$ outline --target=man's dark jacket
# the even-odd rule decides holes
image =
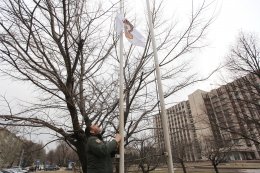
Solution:
[[[117,144],[116,140],[113,139],[112,141],[105,143],[100,137],[94,136],[90,136],[87,141],[87,173],[113,173],[113,169],[112,162],[111,153],[115,152],[117,148]]]

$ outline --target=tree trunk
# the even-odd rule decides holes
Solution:
[[[142,172],[143,173],[147,172],[146,171],[143,164],[141,163],[139,163],[139,168],[141,168]]]
[[[183,160],[179,162],[181,163],[182,166],[183,172],[183,173],[187,173],[185,165]]]
[[[86,142],[87,142],[86,139],[81,140],[77,141],[76,147],[77,149],[77,154],[79,158],[81,165],[83,173],[87,173],[87,149],[86,145],[87,147]]]
[[[217,166],[217,164],[213,163],[212,164],[214,168],[215,172],[215,173],[219,173]]]

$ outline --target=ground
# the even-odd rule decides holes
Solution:
[[[260,161],[258,162],[242,162],[228,163],[224,163],[219,165],[219,172],[222,173],[260,173]],[[215,173],[213,169],[213,168],[209,162],[201,162],[199,163],[187,163],[187,173]],[[38,171],[36,172],[51,173],[74,173],[73,171],[69,171],[64,168],[59,169],[61,170],[55,171]],[[153,173],[167,173],[167,167],[161,167],[163,168],[159,168],[154,171],[150,172]],[[182,173],[182,169],[178,166],[180,165],[175,165],[175,169],[174,173]],[[140,172],[134,171],[132,171],[132,173],[142,173],[139,171]],[[80,173],[78,172],[77,172],[75,173]]]

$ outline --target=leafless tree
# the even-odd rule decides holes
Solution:
[[[177,38],[171,36],[175,31],[175,27],[169,27],[163,31],[159,31],[160,27],[167,21],[157,19],[159,15],[159,9],[153,9],[153,16],[156,32],[158,28],[158,34],[157,38],[160,38],[158,44],[158,48],[160,59],[160,67],[163,72],[162,78],[164,82],[164,91],[165,98],[194,83],[205,79],[207,78],[200,78],[194,73],[190,75],[187,75],[191,69],[190,64],[188,59],[180,59],[191,52],[194,49],[203,47],[203,45],[198,45],[198,41],[202,39],[206,30],[212,21],[212,17],[205,23],[202,22],[200,16],[206,8],[205,1],[196,12],[192,7],[191,17],[190,22],[186,28],[180,31],[176,30],[179,35]],[[149,48],[151,43],[149,36],[145,49],[140,53],[135,54],[132,45],[127,53],[126,51],[124,72],[125,82],[125,118],[124,116],[126,127],[126,146],[131,140],[129,137],[135,133],[146,129],[147,126],[139,126],[139,122],[147,118],[156,110],[159,103],[157,98],[156,81],[154,75],[155,71],[152,59],[153,54]],[[133,117],[131,112],[135,112],[138,116]],[[200,28],[195,27],[202,24]]]
[[[25,167],[30,166],[34,164],[36,160],[40,160],[41,162],[45,162],[46,156],[46,152],[43,144],[38,144],[31,141],[25,140],[23,140],[23,144],[21,153],[20,157],[21,161],[21,167]]]
[[[46,164],[51,165],[57,164],[53,161],[55,161],[55,151],[54,150],[50,150],[47,154],[46,159]]]
[[[113,11],[117,3],[113,4],[107,1],[91,1],[81,0],[75,1],[61,0],[57,1],[45,0],[8,0],[0,3],[0,28],[1,32],[0,45],[2,72],[18,80],[30,83],[41,91],[38,100],[23,105],[23,110],[13,112],[11,108],[9,113],[1,113],[0,117],[3,121],[2,126],[15,126],[32,127],[39,130],[51,129],[53,137],[65,140],[74,148],[78,155],[84,172],[86,172],[86,150],[85,146],[86,138],[83,127],[84,123],[99,122],[107,127],[107,135],[111,134],[113,128],[117,130],[118,114],[118,65],[119,59],[115,48],[117,40],[112,31]],[[159,29],[165,21],[158,20],[161,3],[153,8],[153,17],[158,40],[158,49],[160,57],[160,65],[163,73],[162,77],[165,83],[165,98],[189,85],[207,78],[200,78],[190,71],[189,60],[183,55],[191,53],[193,49],[200,48],[204,46],[201,42],[208,27],[212,21],[212,17],[206,20],[202,15],[209,6],[204,1],[198,9],[192,8],[190,20],[181,30],[175,29],[175,25],[166,26],[164,31]],[[132,135],[146,129],[139,126],[143,119],[148,119],[159,103],[156,97],[156,87],[152,60],[153,56],[150,46],[149,29],[146,47],[141,51],[133,46],[125,50],[124,82],[125,86],[125,117],[126,145],[133,141]]]
[[[185,162],[187,162],[187,154],[189,154],[190,146],[192,144],[180,143],[177,145],[173,145],[173,148],[172,146],[174,153],[175,153],[173,157],[174,161],[175,162],[181,164],[181,165],[183,172],[183,173],[187,173],[186,166],[185,167]]]
[[[60,141],[58,145],[55,150],[55,163],[59,165],[60,166],[67,167],[68,161],[70,160],[76,162],[74,161],[78,161],[78,159],[74,159],[76,158],[72,156],[73,151],[69,145],[65,142],[64,141]]]
[[[0,139],[1,137],[0,146],[0,168],[4,168],[18,165],[19,163],[19,159],[20,153],[22,149],[22,140],[19,138],[14,134],[7,130],[3,128],[0,128]]]
[[[128,155],[130,155],[133,157],[127,157],[127,162],[130,167],[131,171],[135,171],[140,170],[144,173],[148,173],[155,170],[157,168],[165,163],[163,160],[165,159],[163,153],[159,150],[158,146],[155,141],[155,138],[151,135],[143,134],[128,146],[130,148],[128,151]]]
[[[230,70],[234,76],[238,75],[239,77],[244,76],[250,73],[256,75],[259,79],[260,77],[260,48],[259,41],[257,35],[251,33],[247,33],[241,32],[234,46],[232,47],[230,52],[228,56],[226,57],[227,61],[227,66],[228,70]]]
[[[67,142],[61,141],[60,141],[56,149],[55,150],[55,159],[56,164],[61,166],[66,167],[69,159],[68,156],[69,151],[71,148],[65,143]]]
[[[219,141],[214,139],[208,138],[204,140],[202,145],[201,143],[202,149],[202,155],[208,159],[211,163],[216,173],[219,173],[218,166],[221,163],[225,162],[229,159],[228,157],[235,146],[234,145],[231,141],[225,141],[221,140]]]
[[[104,80],[105,76],[101,77],[102,71],[98,69],[102,66],[114,47],[114,43],[111,39],[111,28],[108,27],[108,32],[102,35],[102,27],[100,24],[109,18],[114,4],[110,4],[109,8],[104,8],[99,4],[94,2],[78,1],[53,1],[49,0],[43,1],[22,1],[18,0],[1,2],[1,59],[2,65],[6,65],[9,67],[1,70],[5,73],[19,80],[31,82],[32,84],[41,89],[42,95],[39,102],[27,108],[22,112],[9,115],[1,115],[1,118],[6,120],[4,125],[13,125],[26,126],[51,129],[57,136],[69,141],[77,150],[80,159],[82,163],[86,163],[85,148],[84,144],[86,139],[82,125],[83,116],[87,122],[92,115],[96,118],[106,118],[104,111],[111,112],[114,108],[109,106],[112,101],[116,106],[117,99],[113,94],[114,86],[114,81]],[[96,80],[97,76],[100,76],[99,81]],[[86,170],[85,166],[82,170]],[[72,131],[72,134],[67,131]]]
[[[260,106],[260,89],[259,85],[260,75],[260,47],[258,38],[256,35],[249,33],[245,33],[241,32],[235,44],[231,49],[230,54],[226,57],[227,61],[227,69],[231,72],[231,76],[236,79],[241,78],[237,83],[235,87],[239,90],[243,91],[245,94],[255,96],[253,97],[246,98],[248,97],[236,98],[245,104],[250,105],[251,109],[259,110]],[[259,119],[251,119],[259,124]],[[247,75],[249,77],[243,77]],[[254,116],[250,118],[255,118]]]
[[[260,131],[258,130],[260,127],[260,48],[259,41],[257,36],[251,33],[245,33],[241,32],[235,44],[232,48],[228,56],[226,57],[227,61],[227,69],[231,72],[231,76],[235,79],[235,81],[232,86],[231,94],[233,95],[233,99],[240,105],[236,112],[241,127],[243,127],[241,131],[237,131],[231,128],[228,129],[230,132],[248,140],[250,140],[254,143],[259,147],[260,143]],[[246,143],[250,143],[249,141]]]

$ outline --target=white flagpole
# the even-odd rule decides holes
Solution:
[[[119,86],[120,84],[119,93],[119,132],[122,137],[122,139],[120,142],[120,148],[119,150],[120,154],[119,171],[120,173],[124,173],[124,105],[123,82],[123,68],[124,64],[123,51],[123,32],[121,32],[120,35],[120,54],[119,52],[120,58],[120,69]],[[123,14],[124,14],[123,7],[123,0],[120,0],[120,13]]]
[[[154,30],[152,20],[152,16],[151,14],[149,0],[146,0],[148,13],[149,27],[150,29],[152,42],[154,57],[156,71],[156,75],[158,88],[160,102],[161,112],[162,124],[164,137],[165,145],[167,153],[166,152],[167,156],[168,172],[169,173],[174,173],[171,148],[170,140],[169,136],[168,125],[165,108],[164,96],[162,86],[161,77],[158,59],[157,48],[155,39],[154,34]]]

